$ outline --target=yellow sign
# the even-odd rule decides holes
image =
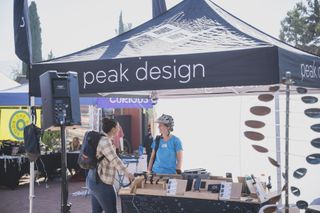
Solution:
[[[0,131],[0,140],[2,140],[23,141],[24,137],[23,131],[25,126],[29,125],[31,122],[30,116],[28,110],[20,109],[22,110],[12,109],[1,109]],[[40,110],[37,110],[37,121],[37,126],[40,126]]]
[[[25,111],[16,111],[11,115],[9,123],[9,129],[12,136],[17,140],[23,140],[24,132],[23,134],[24,127],[31,123],[30,120],[29,113],[28,113]]]

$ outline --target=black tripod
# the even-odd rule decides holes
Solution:
[[[66,143],[66,137],[65,132],[66,124],[65,126],[66,111],[64,108],[59,114],[60,127],[61,133],[61,174],[62,178],[61,187],[61,213],[70,213],[71,205],[73,204],[69,203],[68,202],[68,192],[67,173],[67,166]]]

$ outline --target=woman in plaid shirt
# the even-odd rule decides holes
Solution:
[[[90,169],[88,175],[87,180],[88,186],[91,192],[91,196],[92,210],[93,213],[100,213],[103,211],[106,213],[113,213],[117,212],[116,205],[116,196],[113,185],[115,178],[116,170],[118,170],[126,175],[130,181],[134,179],[134,176],[130,173],[129,173],[124,165],[117,155],[115,150],[112,144],[112,140],[119,130],[117,126],[117,122],[112,119],[104,118],[102,121],[102,128],[104,135],[100,140],[97,149],[96,155],[98,159],[102,159],[98,164],[97,169]]]

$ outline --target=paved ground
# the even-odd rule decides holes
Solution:
[[[55,179],[50,181],[49,180],[47,184],[43,182],[39,184],[35,183],[35,193],[33,213],[56,213],[60,212],[61,198],[61,183],[59,178]],[[2,186],[0,188],[0,213],[29,213],[29,186],[27,177],[23,177],[19,186],[15,190],[11,190]],[[85,182],[73,181],[69,181],[68,184],[69,194],[68,201],[72,203],[71,212],[74,213],[91,213],[91,208],[90,195],[84,197],[85,189],[81,188],[85,186]],[[76,195],[78,196],[73,196],[73,192]]]

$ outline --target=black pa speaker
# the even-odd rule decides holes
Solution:
[[[79,100],[78,76],[76,72],[58,73],[55,71],[48,71],[40,76],[40,84],[42,104],[42,128],[45,129],[51,128],[55,126],[66,126],[81,125],[80,101]]]

